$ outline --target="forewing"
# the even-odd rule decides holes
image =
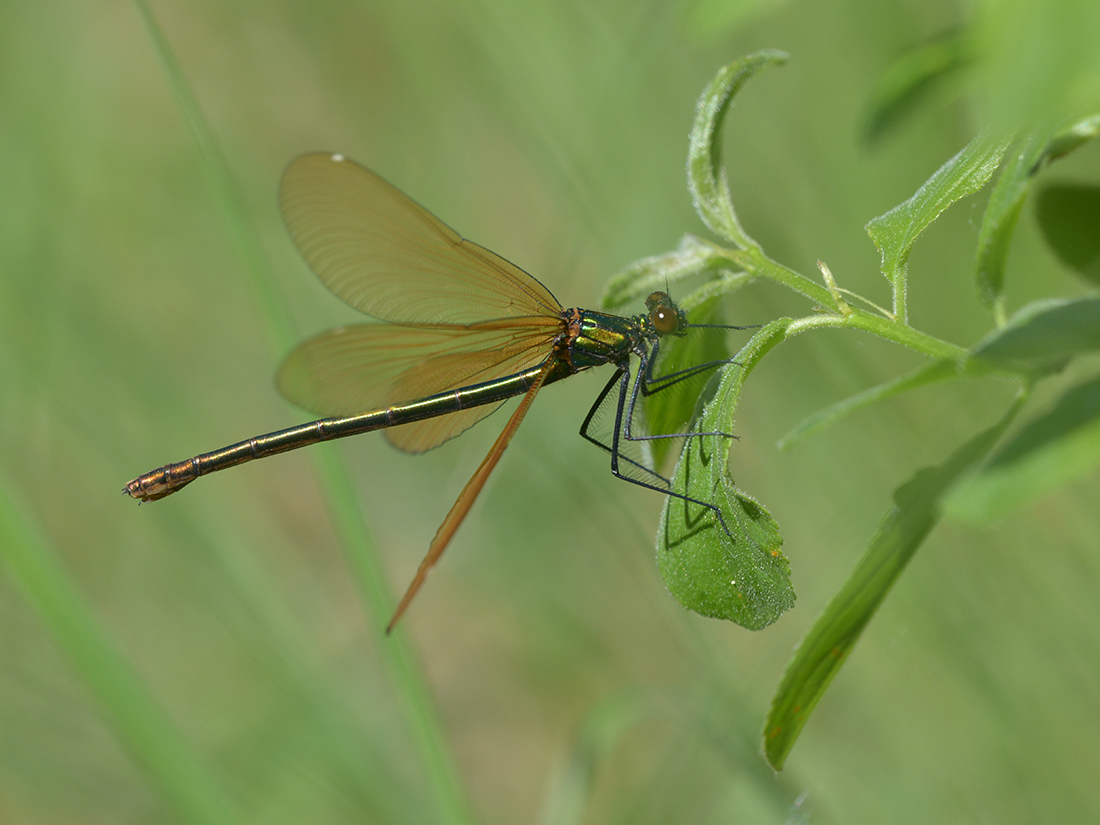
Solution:
[[[280,193],[281,209],[292,239],[309,266],[334,294],[355,308],[378,319],[403,324],[469,324],[492,319],[528,316],[558,316],[562,308],[552,294],[537,280],[503,258],[465,239],[379,176],[340,155],[318,153],[301,156],[290,163],[283,177]]]
[[[307,341],[291,352],[278,371],[277,385],[281,393],[292,402],[324,417],[346,416],[389,407],[503,377],[535,367],[550,357],[552,340],[561,332],[561,319],[538,318],[525,325],[488,324],[471,327],[409,327],[393,325],[356,325],[331,330]],[[463,432],[496,409],[500,404],[489,404],[391,428],[384,435],[393,445],[408,452],[426,451]]]

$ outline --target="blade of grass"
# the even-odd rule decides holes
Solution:
[[[0,479],[0,557],[12,581],[22,590],[87,688],[99,703],[120,742],[150,778],[164,800],[184,822],[200,825],[230,825],[237,821],[220,786],[153,697],[126,658],[121,654],[85,603],[56,552],[37,525],[26,516],[30,511],[25,503],[19,501],[5,479]]]
[[[296,337],[289,312],[272,287],[273,281],[270,277],[270,267],[256,240],[256,233],[248,218],[248,213],[233,183],[232,177],[200,108],[162,31],[144,0],[134,0],[160,60],[172,91],[199,149],[218,208],[228,227],[228,234],[245,264],[245,270],[259,299],[272,344],[281,353],[289,349]]]
[[[331,444],[310,450],[321,480],[322,490],[375,633],[416,750],[444,816],[451,822],[468,823],[475,821],[446,744],[442,724],[406,635],[398,632],[387,639],[383,632],[394,606],[381,561],[357,503],[346,467]],[[271,287],[270,269],[212,134],[168,44],[144,0],[134,0],[163,66],[173,93],[199,146],[220,210],[241,255],[254,290],[259,298],[276,355],[289,349],[295,339],[288,309]]]
[[[894,492],[894,504],[886,513],[867,551],[848,580],[816,621],[791,660],[773,700],[764,731],[765,757],[776,770],[780,770],[808,719],[895,582],[941,516],[941,503],[945,493],[957,479],[986,457],[1020,409],[1026,394],[1022,391],[1001,420],[960,447],[939,465],[921,470]]]

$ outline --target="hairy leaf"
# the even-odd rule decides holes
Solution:
[[[688,162],[688,180],[696,210],[706,225],[715,233],[743,249],[755,245],[740,227],[731,198],[726,174],[721,162],[721,126],[734,97],[749,79],[765,69],[786,62],[786,53],[773,50],[764,50],[735,61],[722,68],[704,91],[697,104],[697,112],[690,139]]]
[[[672,481],[674,491],[698,501],[713,504],[723,512],[721,521],[711,508],[671,496],[667,500],[658,533],[658,565],[668,588],[685,607],[706,616],[731,620],[751,630],[769,625],[794,604],[788,561],[781,551],[782,538],[776,523],[760,504],[737,488],[728,468],[732,439],[720,436],[688,438]],[[732,433],[734,412],[744,377],[760,357],[783,338],[789,321],[783,318],[764,327],[736,357],[743,366],[730,366],[724,371],[720,386],[696,423],[696,430]]]
[[[897,296],[904,296],[907,261],[913,245],[921,233],[954,202],[979,190],[989,179],[997,167],[1008,142],[995,140],[983,132],[973,139],[966,147],[940,167],[909,199],[868,223],[866,229],[881,254],[883,273],[891,283]]]

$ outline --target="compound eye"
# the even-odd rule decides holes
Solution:
[[[651,308],[649,318],[654,329],[659,333],[663,335],[673,334],[678,330],[679,324],[679,319],[678,314],[674,308],[666,305],[658,305]]]

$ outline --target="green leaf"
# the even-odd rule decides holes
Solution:
[[[789,664],[772,704],[764,730],[765,757],[776,770],[780,770],[810,715],[895,582],[925,538],[941,517],[940,503],[945,492],[959,477],[984,459],[1015,416],[1023,402],[1020,397],[997,424],[981,433],[958,449],[939,465],[921,470],[894,492],[894,504],[886,513],[868,549],[851,576],[812,627]]]
[[[947,502],[946,511],[951,517],[974,522],[989,521],[1017,509],[1062,485],[1092,472],[1100,463],[1100,378],[1094,378],[1067,391],[1050,411],[1032,421],[998,452],[984,469],[959,484]]]
[[[772,623],[795,602],[788,561],[781,551],[782,539],[777,524],[760,504],[737,488],[729,473],[730,438],[720,436],[688,438],[672,481],[672,490],[697,500],[712,503],[721,510],[728,534],[712,509],[671,496],[667,498],[658,533],[658,565],[669,591],[688,609],[709,617],[728,619],[749,629],[760,629]],[[745,376],[764,354],[784,338],[790,319],[780,319],[761,329],[736,357],[742,365],[725,368],[718,390],[694,426],[699,431],[731,433],[733,429],[735,407]]]
[[[1049,186],[1039,193],[1036,202],[1036,213],[1040,228],[1047,242],[1061,261],[1090,283],[1100,286],[1100,187],[1066,184]]]
[[[778,441],[778,449],[786,449],[796,442],[819,431],[858,410],[902,393],[957,376],[959,369],[957,362],[951,359],[940,359],[899,377],[844,399],[807,417]]]
[[[1094,296],[1080,299],[1049,299],[1034,302],[1022,308],[1001,328],[993,332],[972,348],[972,358],[991,366],[1021,371],[1049,372],[1060,369],[1068,358],[1078,354],[1100,349],[1100,297]]]
[[[727,177],[721,163],[721,126],[733,99],[747,81],[765,69],[786,62],[787,54],[774,50],[764,50],[735,61],[722,68],[703,92],[698,102],[696,117],[690,137],[688,163],[688,181],[695,207],[702,220],[712,231],[743,249],[756,245],[744,232],[737,219],[730,195]]]
[[[1075,150],[1085,143],[1100,136],[1100,114],[1094,114],[1078,121],[1067,127],[1060,129],[1051,140],[1047,154],[1044,160],[1047,162],[1061,158]]]
[[[986,306],[997,309],[1003,299],[1004,268],[1010,242],[1024,202],[1032,181],[1036,174],[1052,160],[1064,156],[1100,133],[1100,116],[1094,116],[1077,122],[1068,127],[1038,129],[1026,136],[1009,159],[992,192],[983,217],[978,239],[975,263],[975,275],[981,299]]]
[[[873,91],[863,135],[865,142],[873,143],[894,127],[937,87],[969,65],[973,58],[973,43],[969,28],[957,28],[940,34],[934,38],[911,49],[897,59],[882,76]]]
[[[687,234],[682,238],[678,248],[674,251],[641,259],[615,274],[607,283],[601,301],[603,308],[618,309],[632,303],[641,301],[655,290],[668,291],[671,285],[697,275],[713,275],[731,271],[732,263],[724,251],[693,235]],[[681,301],[680,305],[687,309],[687,301]],[[732,291],[730,286],[722,292]],[[740,273],[745,276],[741,280],[747,280],[748,276]]]
[[[917,191],[912,197],[867,224],[866,230],[880,252],[882,271],[892,285],[895,295],[895,315],[904,320],[906,273],[907,262],[914,242],[933,221],[954,202],[979,190],[989,179],[997,167],[1008,143],[994,140],[986,133],[981,133],[956,155],[940,167]]]

